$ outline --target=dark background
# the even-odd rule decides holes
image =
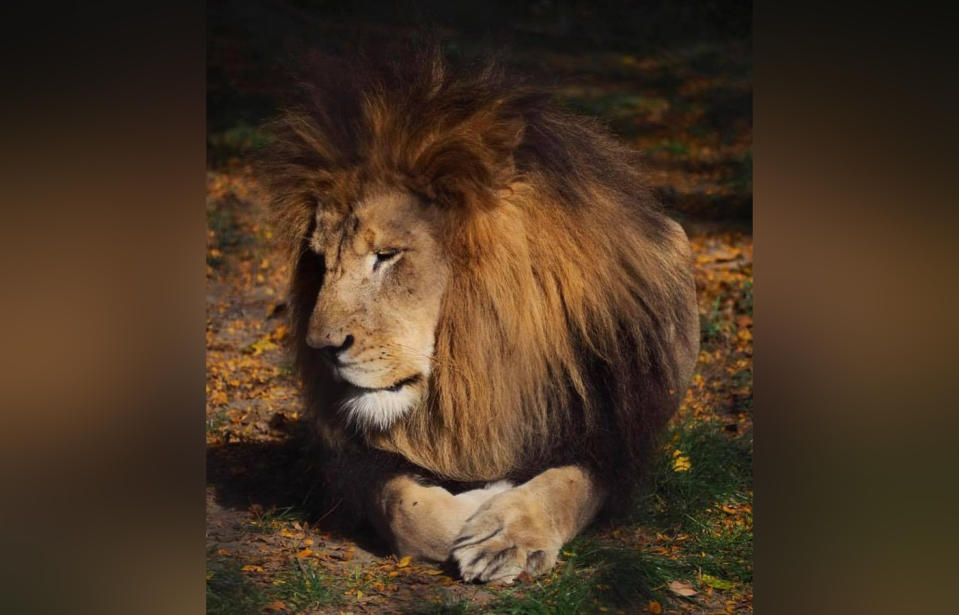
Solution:
[[[207,114],[208,164],[213,168],[243,159],[266,139],[256,126],[279,112],[310,57],[356,53],[357,46],[422,40],[426,31],[439,38],[453,66],[490,55],[552,93],[562,105],[601,120],[618,136],[646,153],[652,179],[665,203],[680,217],[750,224],[752,209],[752,39],[751,1],[607,2],[564,1],[360,2],[215,0],[208,3]]]

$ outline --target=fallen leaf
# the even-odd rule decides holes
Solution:
[[[652,600],[647,605],[646,611],[654,615],[660,615],[662,612],[662,606],[658,601]]]
[[[243,566],[241,570],[245,572],[263,572],[263,566],[249,564]]]
[[[409,566],[409,565],[411,561],[411,556],[405,556],[399,560],[396,565],[399,568],[403,568]]]
[[[308,548],[307,548],[298,552],[296,555],[297,558],[303,558],[308,557],[308,556],[313,554],[312,550]]]
[[[674,593],[681,596],[688,597],[694,596],[699,593],[689,584],[682,581],[675,580],[670,582],[668,585],[669,589]]]
[[[285,603],[281,601],[274,601],[265,607],[270,610],[277,611],[284,610],[286,607]]]
[[[691,467],[691,462],[688,456],[682,455],[680,451],[674,451],[673,468],[674,472],[687,472]]]
[[[701,581],[705,584],[716,589],[726,590],[732,588],[735,584],[730,581],[717,578],[707,574],[701,574]]]

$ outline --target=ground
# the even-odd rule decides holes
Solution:
[[[680,411],[673,420],[635,506],[624,517],[594,527],[564,549],[556,569],[539,579],[522,578],[511,589],[462,584],[453,570],[393,558],[374,535],[337,517],[337,507],[311,479],[298,391],[288,353],[285,293],[288,271],[265,216],[264,197],[246,155],[264,138],[252,124],[241,121],[210,126],[207,210],[207,607],[209,613],[638,613],[750,613],[752,609],[752,189],[750,64],[747,51],[741,45],[725,43],[646,53],[541,51],[511,56],[511,65],[535,76],[573,76],[555,91],[563,105],[603,120],[618,136],[645,153],[648,175],[671,214],[685,226],[692,242],[701,319],[702,345],[696,372]],[[233,56],[217,68],[235,76],[233,87],[243,86],[243,64]]]

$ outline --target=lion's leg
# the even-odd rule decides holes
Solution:
[[[469,518],[453,542],[452,554],[464,579],[510,584],[520,572],[537,575],[551,568],[555,563],[560,547],[583,529],[594,517],[603,503],[604,494],[586,470],[577,466],[565,466],[545,471],[526,483],[492,497]]]
[[[386,482],[379,494],[374,512],[376,524],[386,533],[396,554],[438,561],[448,560],[451,544],[467,519],[488,499],[510,488],[511,484],[504,481],[486,487],[454,495],[442,487],[421,485],[409,476],[400,475]]]

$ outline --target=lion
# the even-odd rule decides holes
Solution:
[[[698,312],[687,237],[681,226],[666,216],[644,179],[638,156],[594,122],[559,109],[548,97],[492,68],[456,74],[435,53],[426,59],[360,71],[340,71],[337,89],[313,87],[307,102],[276,120],[263,172],[280,236],[290,249],[292,339],[305,402],[326,456],[322,465],[333,489],[360,509],[397,555],[455,564],[464,581],[510,584],[520,574],[538,575],[554,566],[561,548],[599,515],[627,501],[664,426],[686,392],[698,351]]]

